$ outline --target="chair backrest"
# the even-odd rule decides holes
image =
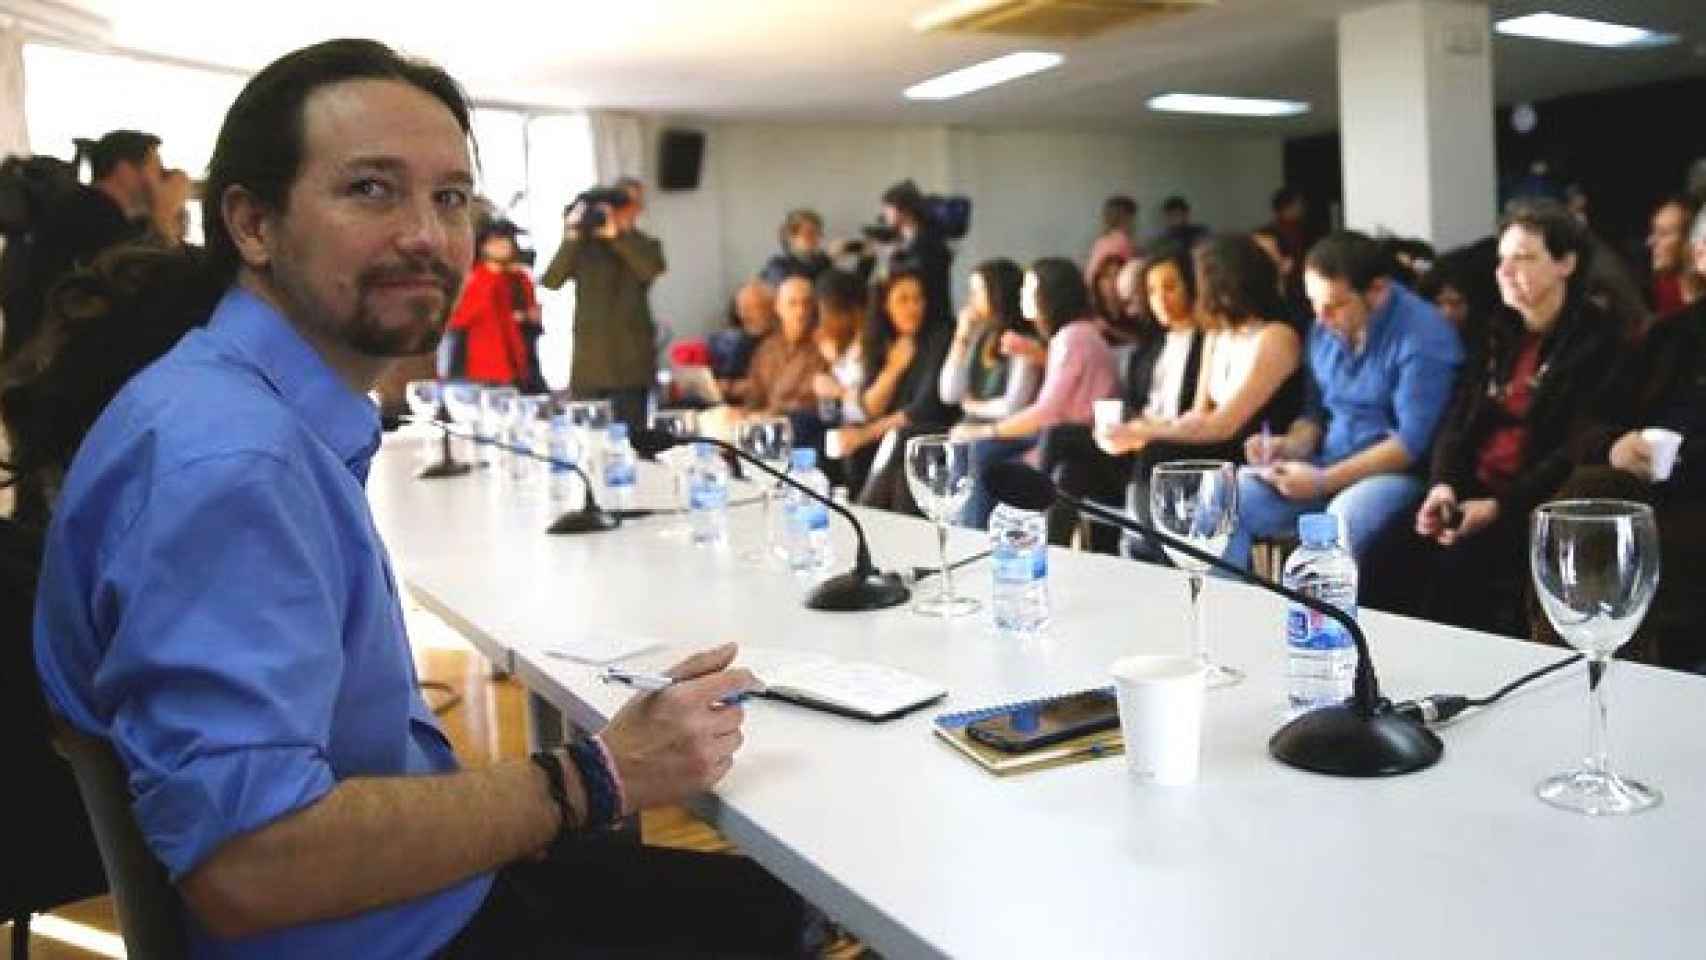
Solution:
[[[60,724],[54,744],[71,765],[91,824],[114,898],[127,953],[133,958],[182,957],[186,951],[180,900],[162,864],[147,847],[133,813],[124,767],[107,741],[92,737]]]

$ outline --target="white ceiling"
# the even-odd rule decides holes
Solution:
[[[489,0],[481,4],[422,3],[418,0],[266,0],[76,0],[110,19],[114,44],[192,61],[251,70],[293,47],[336,35],[373,36],[446,65],[479,99],[537,106],[628,108],[708,118],[944,123],[988,126],[1053,125],[1299,133],[1333,127],[1336,115],[1335,16],[1381,0],[1221,0],[1221,6],[1149,26],[1137,26],[1083,42],[1056,44],[912,32],[909,21],[941,0]],[[1546,10],[1604,17],[1684,34],[1681,45],[1642,51],[1608,51],[1499,37],[1494,46],[1496,95],[1504,103],[1706,72],[1706,0],[1493,0],[1494,16]],[[898,92],[913,82],[996,54],[1030,48],[1059,50],[1068,60],[1058,70],[953,101],[926,104],[905,102]],[[1303,98],[1316,105],[1313,113],[1297,120],[1221,121],[1155,115],[1142,106],[1148,95],[1166,90]]]

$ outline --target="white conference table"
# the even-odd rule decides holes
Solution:
[[[746,743],[731,774],[696,807],[742,849],[886,956],[1031,957],[1698,957],[1706,954],[1706,823],[1696,816],[1706,795],[1706,679],[1622,663],[1609,674],[1610,726],[1616,767],[1664,790],[1664,805],[1637,817],[1596,820],[1551,809],[1533,796],[1536,782],[1578,761],[1586,742],[1586,685],[1579,665],[1443,730],[1445,758],[1428,772],[1383,780],[1342,780],[1295,771],[1269,758],[1265,743],[1283,719],[1283,601],[1239,583],[1210,581],[1210,630],[1217,657],[1248,672],[1242,685],[1209,693],[1201,782],[1171,789],[1135,783],[1117,757],[1001,779],[983,772],[930,734],[935,713],[1106,684],[1109,664],[1126,653],[1183,651],[1188,644],[1186,586],[1178,572],[1103,556],[1057,551],[1050,557],[1054,621],[1047,635],[1027,643],[999,638],[984,613],[947,623],[899,608],[862,615],[808,611],[793,577],[665,536],[662,517],[636,521],[615,532],[566,538],[542,534],[551,512],[537,489],[522,496],[500,475],[417,482],[412,441],[390,439],[377,458],[368,486],[376,520],[407,586],[578,726],[596,728],[628,695],[545,651],[575,635],[637,637],[676,644],[632,661],[656,666],[694,647],[727,640],[890,664],[940,681],[951,691],[943,703],[886,724],[869,724],[763,700],[748,705]],[[1562,655],[1561,651],[1368,611],[1363,615],[1386,694],[1396,699],[1444,691],[1479,695]],[[861,510],[878,564],[893,569],[936,562],[934,530],[919,520]],[[757,537],[759,509],[730,511],[736,551]],[[989,566],[972,564],[956,582],[988,602]],[[982,533],[955,530],[950,558],[984,549]],[[662,498],[661,468],[642,464],[642,500]],[[835,521],[838,569],[852,556],[852,536]]]

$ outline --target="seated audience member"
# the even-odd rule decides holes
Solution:
[[[728,327],[711,334],[707,339],[711,360],[712,374],[722,392],[724,401],[737,402],[744,400],[743,392],[752,357],[758,346],[775,328],[774,293],[771,287],[755,279],[743,284],[736,293],[731,304]]]
[[[1196,318],[1195,270],[1185,250],[1166,244],[1141,263],[1135,282],[1148,293],[1139,339],[1128,359],[1123,396],[1127,410],[1136,412],[1140,420],[1169,423],[1189,411],[1196,401],[1206,337]],[[1125,503],[1126,485],[1135,473],[1137,454],[1109,454],[1098,446],[1087,424],[1062,424],[1045,429],[1038,448],[1041,467],[1063,490],[1075,496],[1113,505]],[[1051,513],[1051,542],[1066,544],[1075,518],[1071,511],[1059,507]],[[1117,531],[1102,525],[1089,529],[1089,546],[1110,553],[1119,539]]]
[[[866,422],[844,426],[832,432],[826,448],[845,462],[850,482],[863,477],[857,500],[862,505],[917,514],[906,480],[900,452],[908,436],[947,430],[958,416],[957,410],[941,402],[938,379],[952,339],[952,327],[939,321],[932,322],[921,276],[900,269],[890,273],[871,306],[860,347],[864,379],[858,403]]]
[[[1650,230],[1646,243],[1650,253],[1651,280],[1648,296],[1653,315],[1662,318],[1680,310],[1698,297],[1702,291],[1694,286],[1687,269],[1686,237],[1695,212],[1693,200],[1685,196],[1679,195],[1666,198],[1656,207],[1651,219]]]
[[[1023,455],[1035,446],[1042,431],[1061,423],[1089,424],[1093,418],[1093,402],[1117,394],[1118,380],[1113,355],[1092,318],[1083,279],[1074,264],[1062,258],[1044,258],[1035,262],[1024,277],[1020,307],[1047,344],[1047,363],[1036,399],[1023,409],[994,423],[976,424],[962,423],[952,431],[952,437],[972,441],[971,460],[974,477],[979,477],[988,465]],[[979,529],[984,528],[997,503],[979,480],[962,514],[962,524]]]
[[[939,389],[943,404],[960,407],[965,422],[988,423],[999,421],[1032,403],[1041,379],[1041,367],[1034,363],[1029,352],[1010,354],[1002,347],[1010,335],[1033,341],[1034,330],[1022,314],[1019,296],[1025,273],[1009,259],[995,259],[980,264],[968,278],[968,300],[960,315],[948,355],[942,367]]]
[[[1284,316],[1277,283],[1278,273],[1271,259],[1246,235],[1220,235],[1199,246],[1195,255],[1196,314],[1207,336],[1196,394],[1190,407],[1169,417],[1161,407],[1152,415],[1147,401],[1133,419],[1108,429],[1095,439],[1102,450],[1113,457],[1133,456],[1130,506],[1140,518],[1148,516],[1148,476],[1154,465],[1176,459],[1240,459],[1247,438],[1266,430],[1281,430],[1290,425],[1302,404],[1301,338]],[[1165,270],[1152,282],[1171,283],[1179,258],[1172,269]]]
[[[787,277],[798,275],[813,281],[825,270],[831,267],[831,259],[822,248],[823,220],[815,210],[801,208],[789,211],[779,229],[780,251],[770,258],[758,274],[758,279],[775,291]]]
[[[1253,232],[1253,236],[1267,236],[1272,238],[1275,248],[1273,252],[1279,261],[1282,288],[1287,301],[1303,300],[1301,262],[1307,247],[1307,203],[1302,193],[1290,186],[1280,186],[1271,197],[1272,220]]]
[[[1580,465],[1556,493],[1556,499],[1589,498],[1630,499],[1654,505],[1660,529],[1661,575],[1657,596],[1626,654],[1670,667],[1706,673],[1706,595],[1692,574],[1706,567],[1706,298],[1657,323],[1639,349],[1631,353],[1614,376],[1594,414],[1576,434],[1573,445]],[[1683,438],[1669,477],[1655,476],[1654,429],[1674,432]],[[1558,642],[1547,619],[1531,607],[1533,636]],[[1706,213],[1697,215],[1696,233],[1706,236]],[[1706,244],[1699,244],[1694,257],[1706,262]]]
[[[1087,286],[1091,302],[1091,315],[1110,346],[1134,343],[1137,339],[1141,321],[1139,315],[1130,309],[1129,298],[1121,295],[1119,278],[1126,265],[1134,261],[1109,257],[1103,259]]]
[[[1183,196],[1174,195],[1167,198],[1162,207],[1164,227],[1155,237],[1154,245],[1169,243],[1182,247],[1188,251],[1193,250],[1197,244],[1209,236],[1210,230],[1206,225],[1195,223],[1191,221],[1191,207]]]
[[[1499,261],[1497,238],[1491,237],[1442,254],[1419,280],[1416,291],[1422,298],[1432,302],[1443,318],[1457,330],[1466,346],[1484,342],[1481,330],[1501,304],[1496,275]],[[1585,287],[1585,270],[1577,279]]]
[[[1104,262],[1109,259],[1128,261],[1140,255],[1134,237],[1138,216],[1138,204],[1129,196],[1117,195],[1106,198],[1102,208],[1102,231],[1092,245],[1087,257],[1084,275],[1085,281],[1094,290],[1094,279]]]
[[[35,655],[45,698],[63,724],[109,743],[127,772],[139,831],[175,886],[189,956],[533,956],[590,950],[797,955],[806,916],[800,899],[747,862],[623,844],[556,843],[644,807],[690,797],[728,772],[742,712],[707,706],[753,681],[729,665],[733,648],[710,651],[677,666],[675,687],[632,699],[600,734],[533,758],[463,771],[417,690],[399,600],[362,489],[380,425],[363,391],[394,358],[432,349],[473,255],[469,108],[451,77],[369,41],[332,41],[286,55],[253,77],[224,120],[210,163],[206,266],[154,266],[180,282],[133,281],[142,300],[111,297],[86,303],[104,329],[167,310],[175,320],[134,323],[165,356],[102,359],[100,375],[140,368],[112,397],[62,392],[95,418],[79,444],[77,420],[55,409],[49,448],[22,454],[31,463],[77,448],[52,514],[37,597]],[[377,157],[415,219],[401,228],[395,211],[342,188],[344,172]],[[405,277],[386,268],[400,247],[423,265]],[[632,890],[653,890],[671,909],[661,920]]]
[[[1342,232],[1319,241],[1306,257],[1305,284],[1317,317],[1306,344],[1306,401],[1303,413],[1283,436],[1251,435],[1244,446],[1250,467],[1240,471],[1238,524],[1224,557],[1247,568],[1254,538],[1295,536],[1297,517],[1326,509],[1340,518],[1352,554],[1362,561],[1377,535],[1396,519],[1407,516],[1422,497],[1424,483],[1417,468],[1428,455],[1463,359],[1458,335],[1433,307],[1391,279],[1392,267],[1382,259],[1378,243],[1360,233]]]
[[[1528,517],[1533,508],[1549,498],[1571,472],[1570,432],[1600,393],[1623,348],[1620,331],[1584,293],[1591,246],[1578,221],[1556,201],[1518,200],[1501,223],[1497,280],[1504,306],[1480,328],[1481,341],[1467,344],[1467,357],[1453,402],[1439,428],[1432,459],[1430,487],[1410,530],[1395,529],[1371,557],[1366,602],[1406,608],[1404,592],[1421,602],[1409,612],[1468,627],[1519,635],[1527,631],[1522,607],[1527,583]],[[1393,553],[1392,575],[1383,576],[1387,552]]]
[[[531,280],[526,273],[510,269],[517,251],[514,239],[515,226],[506,221],[494,221],[477,235],[477,262],[468,275],[448,326],[464,338],[464,378],[480,383],[519,386],[529,383],[532,376],[519,322],[537,309]]]
[[[774,414],[791,414],[815,410],[815,396],[812,391],[813,379],[827,369],[818,346],[812,338],[816,309],[814,288],[811,280],[802,274],[786,278],[778,289],[775,303],[780,327],[764,339],[754,353],[743,393],[746,410],[751,413]]]
[[[151,199],[147,236],[149,240],[169,249],[178,249],[186,245],[189,226],[189,216],[187,205],[191,193],[192,185],[189,175],[180,168],[163,171],[159,185]]]
[[[818,276],[815,287],[819,321],[814,340],[827,369],[814,378],[814,392],[826,427],[863,423],[865,419],[861,396],[864,379],[861,346],[861,330],[868,302],[868,287],[853,273],[832,268]]]

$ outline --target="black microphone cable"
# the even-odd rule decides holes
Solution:
[[[1511,693],[1527,685],[1584,659],[1581,654],[1576,654],[1533,671],[1512,681],[1486,697],[1472,698],[1457,694],[1437,694],[1393,704],[1393,711],[1419,724],[1428,725],[1448,722],[1469,709],[1491,706]]]

